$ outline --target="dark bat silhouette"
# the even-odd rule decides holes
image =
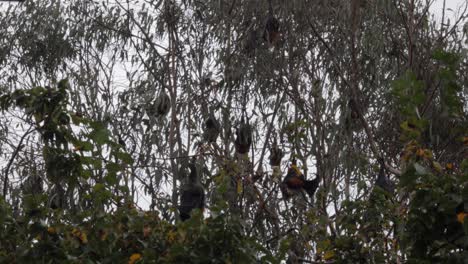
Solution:
[[[193,209],[197,208],[203,210],[205,202],[205,195],[204,190],[199,178],[195,163],[189,164],[190,173],[186,183],[181,187],[181,191],[179,211],[181,220],[184,221],[190,218],[190,214]]]
[[[285,198],[289,198],[291,195],[289,190],[296,191],[303,189],[307,192],[308,195],[312,198],[319,185],[319,176],[312,180],[306,180],[304,176],[297,166],[296,162],[294,159],[291,164],[285,177],[280,185],[281,190]]]

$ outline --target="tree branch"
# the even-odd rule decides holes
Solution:
[[[19,152],[21,148],[23,142],[26,137],[37,129],[33,128],[33,125],[31,125],[29,129],[27,131],[21,138],[10,159],[5,169],[4,177],[3,194],[3,198],[6,199],[6,197],[8,189],[8,178],[9,172],[14,160]]]

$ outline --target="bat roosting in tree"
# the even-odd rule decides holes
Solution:
[[[249,123],[244,121],[243,117],[240,125],[236,132],[235,146],[238,153],[243,154],[247,153],[249,150],[252,143],[252,129]]]
[[[393,193],[395,188],[395,184],[391,181],[385,173],[385,166],[382,160],[382,163],[380,169],[379,174],[376,180],[375,185],[381,188],[389,193]]]
[[[273,166],[279,166],[281,165],[281,161],[284,155],[283,151],[275,144],[274,145],[270,150],[270,165]]]
[[[312,180],[306,180],[304,176],[297,166],[296,162],[297,161],[293,160],[283,181],[280,185],[281,190],[285,198],[289,198],[291,196],[290,191],[297,191],[303,189],[307,192],[310,197],[312,198],[319,184],[319,176]]]
[[[275,45],[279,40],[280,38],[279,25],[280,27],[279,21],[271,14],[270,14],[267,19],[265,26],[265,29],[263,35],[263,39],[271,46]]]
[[[155,106],[156,114],[159,116],[165,116],[169,111],[171,107],[170,97],[167,94],[164,90],[162,90],[155,102]]]
[[[217,137],[219,136],[220,130],[220,125],[218,121],[216,119],[213,113],[211,113],[209,117],[205,122],[204,138],[207,142],[211,143],[216,141]]]
[[[195,162],[189,164],[190,172],[188,179],[186,179],[186,183],[181,187],[180,206],[179,205],[180,219],[184,221],[190,218],[190,214],[192,210],[197,208],[203,210],[205,201],[205,195],[203,187],[200,181]]]

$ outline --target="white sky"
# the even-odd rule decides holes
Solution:
[[[453,17],[458,15],[457,14],[458,9],[462,8],[462,9],[468,4],[468,0],[445,0],[445,9],[446,9],[445,16],[451,18],[451,21],[453,21]],[[441,19],[442,12],[444,1],[444,0],[435,0],[430,9],[430,12],[435,15],[435,16],[438,20]]]

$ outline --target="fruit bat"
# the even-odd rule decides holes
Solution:
[[[293,160],[283,181],[280,185],[280,188],[285,198],[292,196],[292,192],[304,189],[311,198],[312,198],[319,184],[319,176],[312,180],[306,180],[304,176],[297,166],[296,162],[297,161]]]
[[[240,125],[236,132],[235,146],[238,153],[243,154],[247,153],[249,150],[252,143],[252,129],[249,123],[248,122],[244,122],[244,118],[243,117]]]
[[[281,165],[281,161],[284,155],[284,152],[275,144],[270,150],[270,165],[273,166],[279,166]]]
[[[163,89],[157,98],[154,106],[156,111],[156,115],[161,116],[165,116],[169,111],[171,107],[171,103],[170,98],[164,90]]]
[[[221,127],[219,123],[216,119],[213,113],[211,113],[209,117],[205,122],[204,138],[208,143],[216,142],[216,140],[219,135],[221,128]]]
[[[246,54],[250,56],[253,56],[258,45],[257,36],[257,30],[253,29],[248,33],[248,35],[244,45],[244,49]]]
[[[263,35],[263,39],[271,46],[276,44],[278,41],[280,37],[279,27],[280,25],[279,21],[271,14],[270,13],[266,21],[265,28]]]
[[[184,221],[190,218],[190,214],[192,210],[197,208],[203,210],[205,202],[205,195],[203,187],[200,181],[198,173],[195,162],[189,164],[190,173],[186,182],[181,188],[180,204],[179,208],[180,216],[180,220]]]
[[[383,164],[381,164],[381,166],[379,174],[376,180],[375,185],[381,188],[387,192],[389,193],[393,193],[395,188],[395,184],[386,176],[385,171],[385,165]]]

